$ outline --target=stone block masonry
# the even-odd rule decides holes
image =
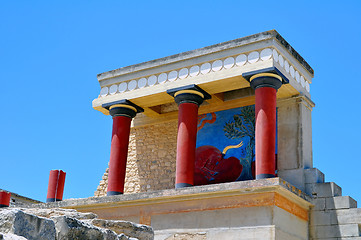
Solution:
[[[309,224],[310,234],[310,239],[314,240],[319,239],[360,239],[361,209],[357,208],[357,202],[352,198],[348,196],[342,196],[342,189],[336,184],[332,182],[324,182],[324,174],[316,169],[309,169],[305,171],[307,181],[306,186],[306,193],[313,197],[312,202],[314,205],[310,213],[310,220]]]
[[[175,120],[169,122],[147,126],[132,128],[130,134],[128,156],[124,193],[135,193],[174,188],[176,163],[177,121]],[[94,195],[97,196],[106,196],[108,177],[108,168],[102,178]]]

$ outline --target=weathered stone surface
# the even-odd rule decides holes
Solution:
[[[115,240],[154,240],[154,233],[152,228],[147,226],[124,221],[108,220],[95,219],[98,215],[91,213],[82,213],[75,210],[67,209],[60,209],[20,208],[6,208],[0,210],[0,240],[30,240],[34,239],[39,240],[61,240],[76,239],[80,240],[84,239]]]
[[[349,196],[336,196],[338,197],[325,198],[326,202],[326,209],[344,209],[357,208],[357,203],[354,199]]]
[[[324,183],[325,181],[325,177],[324,173],[322,173],[319,169],[315,168],[312,168],[308,169],[304,169],[305,182],[306,184],[315,183]]]
[[[329,239],[333,238],[352,237],[356,237],[360,236],[359,233],[359,229],[358,224],[350,224],[346,225],[337,225],[319,226],[311,227],[311,236],[315,239]]]
[[[46,240],[51,239],[55,239],[55,226],[53,221],[49,219],[37,216],[30,214],[24,212],[19,209],[7,209],[0,211],[0,231],[6,233],[12,233],[17,235],[22,236],[30,240],[32,239],[36,240],[40,240],[42,239]]]
[[[135,224],[127,221],[113,220],[94,219],[89,222],[95,226],[112,230],[118,234],[122,234],[123,233],[128,236],[136,238],[140,240],[150,240],[154,239],[154,233],[152,228],[148,226],[139,224]]]
[[[203,234],[197,233],[196,234],[190,233],[177,233],[170,237],[166,238],[166,240],[206,240],[207,238],[206,233],[201,233]]]
[[[57,240],[65,240],[72,239],[85,240],[90,239],[119,240],[118,236],[115,232],[108,229],[104,229],[97,227],[93,226],[89,224],[71,217],[63,216],[53,217],[55,225],[57,236]]]
[[[314,197],[320,198],[321,197],[327,198],[328,197],[342,196],[342,188],[333,182],[327,182],[325,183],[319,183],[309,184],[305,184],[305,192],[310,195]]]
[[[21,210],[27,213],[42,217],[49,218],[56,216],[65,216],[78,219],[92,219],[97,218],[97,215],[93,213],[87,213],[79,212],[73,209],[68,209],[54,208],[50,209],[32,208],[24,208]]]
[[[14,234],[8,233],[0,233],[0,240],[28,240],[25,238]]]

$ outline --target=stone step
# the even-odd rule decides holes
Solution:
[[[350,237],[358,237],[360,236],[360,232],[359,225],[357,224],[348,224],[344,225],[339,225],[319,226],[313,226],[310,228],[311,238],[316,239],[320,239],[325,238],[323,239]]]
[[[326,210],[326,198],[313,198],[311,201],[312,204],[314,205],[312,211],[322,211]]]
[[[325,209],[329,210],[336,209],[344,209],[357,208],[357,201],[352,198],[349,196],[336,196],[338,197],[325,198]]]
[[[319,170],[320,169],[315,168],[311,168],[309,169],[304,169],[305,184],[316,183],[324,183],[325,181],[325,177],[324,173]]]
[[[331,210],[327,211],[311,211],[310,218],[310,225],[313,226],[319,226],[334,225],[338,224],[338,222],[336,210]]]
[[[305,184],[305,192],[309,195],[313,196],[314,198],[318,198],[322,197],[325,198],[329,197],[342,196],[342,188],[333,182],[328,182],[326,183],[313,183]]]
[[[343,209],[335,210],[335,212],[337,216],[337,220],[339,224],[361,224],[361,209],[359,208],[352,208],[348,209]]]
[[[322,211],[312,211],[310,215],[310,224],[313,226],[329,225],[342,224],[360,224],[361,226],[361,209],[359,208],[351,208],[349,209],[328,210]]]

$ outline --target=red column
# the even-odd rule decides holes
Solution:
[[[195,157],[196,141],[197,129],[198,109],[198,105],[194,103],[186,103],[179,103],[178,124],[177,149],[176,170],[176,188],[180,188],[189,186],[193,186],[194,182],[193,183],[194,171]]]
[[[275,176],[275,146],[276,124],[276,89],[269,87],[263,87],[255,90],[256,100],[255,112],[256,116],[255,137],[256,159],[256,179],[262,178],[273,177]]]
[[[110,157],[109,166],[108,183],[107,192],[107,196],[123,194],[124,190],[124,186],[127,160],[128,149],[130,130],[132,118],[134,118],[137,113],[145,111],[140,107],[127,100],[123,100],[103,105],[103,107],[109,109],[109,113],[113,118],[113,126],[112,135]]]
[[[10,204],[11,194],[10,192],[2,191],[1,189],[0,194],[0,208],[7,207],[9,207]]]
[[[64,171],[60,170],[51,170],[49,175],[49,179],[47,197],[46,202],[51,202],[62,201],[63,197],[63,195],[65,180],[66,173]]]
[[[127,116],[113,116],[113,128],[112,133],[111,148],[109,166],[108,182],[107,195],[114,195],[123,194],[124,190],[124,187],[126,168],[130,130],[132,118]]]
[[[251,79],[251,85],[255,90],[255,96],[256,100],[255,109],[256,120],[255,133],[255,138],[256,158],[255,163],[256,179],[275,177],[276,164],[275,161],[275,148],[276,126],[276,96],[277,90],[282,84],[282,78],[276,74],[268,73],[254,75]]]
[[[173,97],[179,108],[178,117],[177,151],[176,166],[176,178],[175,187],[180,188],[192,186],[194,185],[194,174],[196,146],[197,129],[198,113],[198,109],[205,99],[210,99],[211,97],[209,94],[199,87],[194,84],[178,88],[167,90],[167,93]]]

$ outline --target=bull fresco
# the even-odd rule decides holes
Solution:
[[[195,185],[201,185],[226,182],[246,180],[254,179],[255,143],[255,110],[254,105],[206,114],[199,115],[198,121],[195,172],[194,181]]]

